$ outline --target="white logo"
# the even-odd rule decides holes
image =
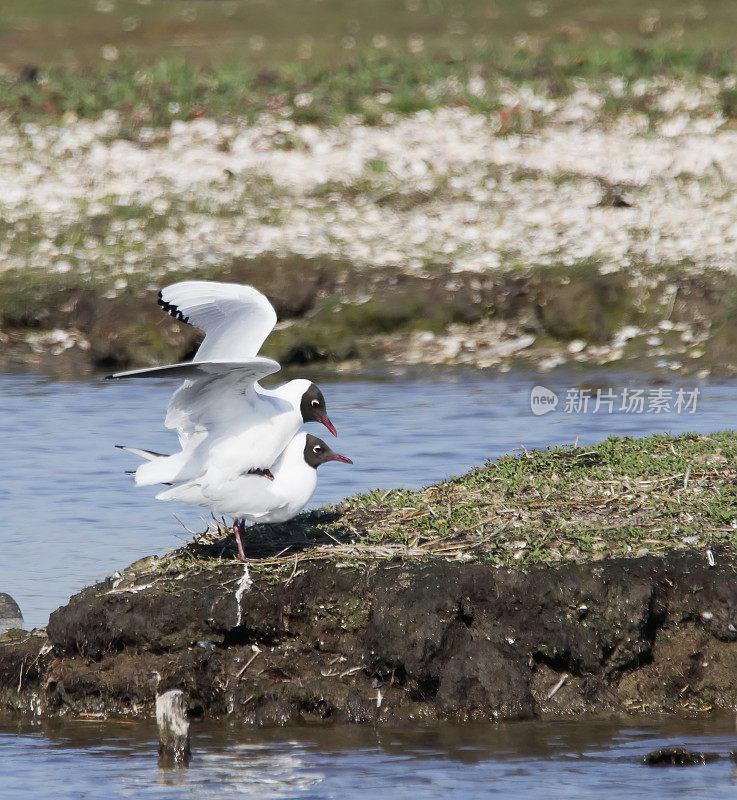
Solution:
[[[530,399],[530,406],[531,410],[534,415],[543,415],[555,410],[558,403],[558,398],[556,394],[544,386],[537,385],[531,390]]]

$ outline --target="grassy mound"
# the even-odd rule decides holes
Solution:
[[[417,491],[401,489],[379,490],[347,499],[340,505],[302,515],[289,524],[251,528],[248,555],[258,559],[252,566],[256,572],[296,573],[302,560],[334,559],[349,569],[369,560],[393,558],[444,558],[512,566],[542,565],[664,553],[670,550],[703,549],[705,558],[713,547],[737,552],[736,433],[728,431],[707,435],[654,435],[643,439],[611,437],[589,448],[561,447],[506,456],[461,476]],[[221,526],[175,555],[175,559],[193,563],[223,556],[227,531]]]

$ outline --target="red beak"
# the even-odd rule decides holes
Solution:
[[[344,463],[353,464],[352,460],[345,456],[338,454],[333,453],[332,457],[331,455],[331,460],[339,461]]]
[[[337,437],[337,432],[334,426],[327,416],[323,416],[318,419],[331,433],[333,436]]]

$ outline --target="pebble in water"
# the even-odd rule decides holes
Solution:
[[[23,617],[20,608],[11,596],[6,593],[0,593],[0,635],[1,635],[12,629],[23,629],[24,623]]]
[[[678,766],[701,765],[715,761],[721,757],[716,753],[695,752],[679,747],[666,747],[649,753],[643,759],[643,763],[649,766]]]

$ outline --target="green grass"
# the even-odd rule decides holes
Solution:
[[[278,526],[255,526],[249,533],[250,554],[263,559],[252,568],[264,575],[294,572],[300,560],[334,560],[347,568],[358,567],[373,559],[419,559],[448,558],[510,566],[530,566],[662,554],[675,550],[711,550],[737,551],[737,432],[725,431],[708,435],[655,435],[640,439],[611,437],[590,447],[559,447],[504,456],[464,475],[419,490],[379,489],[352,497],[333,508],[327,507]],[[221,525],[200,541],[172,555],[194,565],[219,554],[228,530]]]
[[[401,490],[371,493],[346,500],[340,525],[356,528],[357,541],[415,543],[428,542],[428,549],[441,549],[455,542],[464,544],[471,556],[500,563],[532,563],[633,554],[642,548],[655,553],[688,546],[690,537],[696,537],[697,546],[737,546],[737,435],[731,430],[707,436],[692,434],[680,436],[656,435],[641,439],[611,437],[596,445],[584,448],[564,447],[505,456],[463,476],[418,492]]]
[[[366,121],[379,123],[386,113],[406,114],[443,105],[462,105],[486,113],[504,110],[500,85],[525,83],[552,97],[570,94],[576,81],[586,80],[605,94],[607,114],[636,109],[656,116],[652,93],[632,93],[631,82],[657,76],[721,78],[735,73],[734,37],[737,30],[737,6],[713,0],[692,4],[674,4],[656,0],[645,8],[632,0],[588,2],[584,8],[572,0],[538,3],[501,0],[493,4],[479,0],[264,0],[259,2],[102,0],[67,0],[62,5],[46,0],[7,0],[0,15],[0,111],[16,120],[53,119],[68,111],[91,118],[112,107],[123,114],[129,135],[142,125],[164,126],[175,119],[253,117],[265,111],[290,112],[297,121],[323,124],[336,121],[347,114],[361,114]],[[726,115],[734,117],[735,91],[726,87],[719,98]],[[602,82],[615,75],[628,82],[620,97],[610,92]],[[504,115],[503,132],[513,132],[526,125],[513,114]]]
[[[0,111],[19,121],[57,118],[67,112],[93,119],[109,108],[120,112],[129,136],[142,126],[166,126],[174,120],[205,116],[218,119],[253,118],[264,112],[287,112],[298,122],[324,124],[337,122],[347,114],[360,114],[368,123],[379,123],[388,112],[402,114],[458,104],[486,114],[504,110],[502,86],[529,82],[542,94],[561,97],[572,92],[576,81],[585,80],[605,95],[605,112],[614,115],[630,109],[658,116],[653,95],[637,95],[627,88],[621,97],[614,96],[604,82],[615,75],[628,81],[657,76],[722,77],[735,73],[737,62],[733,48],[663,46],[658,44],[601,46],[588,50],[577,43],[554,41],[538,52],[510,47],[490,48],[454,59],[446,54],[408,54],[362,53],[326,66],[288,61],[267,69],[245,61],[221,61],[199,64],[183,57],[162,57],[146,62],[127,57],[114,64],[78,65],[50,62],[37,81],[20,80],[13,72],[0,77]],[[514,114],[502,114],[504,132],[513,132],[531,124]],[[725,89],[720,100],[727,115],[734,114],[734,92]]]
[[[457,55],[476,51],[487,45],[505,43],[523,35],[530,47],[556,36],[572,42],[605,41],[674,41],[690,45],[702,43],[731,44],[737,20],[737,7],[719,0],[677,3],[655,0],[644,5],[636,0],[592,0],[584,5],[574,0],[549,0],[545,4],[516,0],[346,0],[259,0],[255,1],[189,0],[185,3],[168,0],[63,0],[5,0],[0,11],[0,51],[5,62],[15,66],[43,61],[51,55],[81,63],[97,62],[101,43],[115,45],[123,54],[142,59],[156,53],[183,53],[202,61],[216,52],[265,66],[296,59],[321,63],[371,49],[398,52],[417,47],[418,36],[427,51],[441,50]]]

